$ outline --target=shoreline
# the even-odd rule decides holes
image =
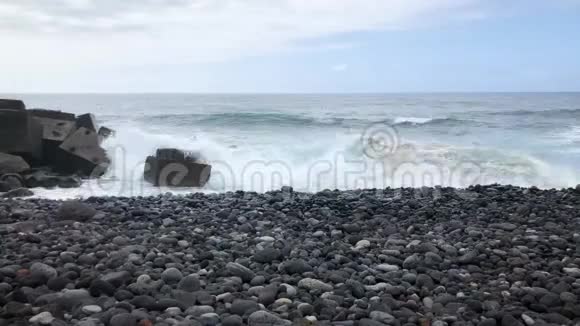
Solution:
[[[50,320],[51,325],[104,325],[121,326],[144,325],[379,325],[508,325],[577,324],[580,320],[580,187],[558,190],[492,185],[462,189],[440,188],[328,191],[300,194],[287,187],[269,193],[237,192],[209,194],[161,195],[150,197],[90,197],[78,202],[33,198],[0,201],[0,326],[28,320],[32,325]]]

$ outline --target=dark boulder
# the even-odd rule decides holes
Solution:
[[[0,181],[0,192],[7,192],[11,190],[12,190],[11,185],[6,182],[2,181]]]
[[[34,195],[34,193],[33,192],[26,188],[17,188],[19,189],[14,189],[7,192],[2,195],[2,198],[10,198],[29,197]]]
[[[69,176],[65,176],[55,175],[45,170],[38,170],[31,174],[25,175],[24,179],[26,187],[31,188],[35,188],[39,187],[46,188],[53,188],[57,187],[66,188],[75,188],[81,186],[81,179],[73,175]]]
[[[61,176],[59,177],[58,186],[61,188],[77,188],[81,186],[82,182],[80,178],[75,176]]]
[[[9,186],[9,190],[11,190],[21,188],[26,186],[23,179],[21,175],[14,173],[8,173],[10,174],[5,174],[0,176],[0,182],[2,182]]]
[[[22,157],[14,155],[4,153],[0,153],[0,175],[11,173],[20,173],[30,169],[29,165]]]
[[[97,212],[95,209],[88,205],[78,201],[68,201],[63,203],[57,212],[56,219],[61,220],[71,220],[83,222],[88,220],[94,216]]]
[[[37,171],[24,177],[25,183],[28,188],[35,188],[39,187],[48,188],[53,188],[57,186],[59,181],[57,177],[49,174],[44,171]]]

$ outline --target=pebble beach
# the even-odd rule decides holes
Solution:
[[[580,325],[580,187],[556,190],[493,185],[470,187],[466,189],[438,188],[332,191],[299,194],[288,187],[268,193],[234,192],[215,194],[164,195],[153,197],[93,197],[80,201],[58,201],[43,199],[7,199],[0,202],[0,325],[157,326],[240,325],[260,326],[273,325],[419,325],[423,326],[480,325]]]

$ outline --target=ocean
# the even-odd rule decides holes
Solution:
[[[470,185],[495,183],[552,188],[571,187],[580,183],[580,93],[564,93],[492,94],[479,94],[242,95],[150,94],[115,95],[95,94],[43,94],[3,95],[23,99],[29,108],[55,109],[77,113],[93,112],[100,124],[115,129],[116,135],[104,143],[114,163],[103,179],[87,181],[78,189],[37,189],[37,196],[57,199],[96,196],[140,196],[161,194],[166,192],[183,193],[202,191],[208,193],[240,190],[262,192],[288,185],[299,191],[314,192],[326,189],[353,189],[366,188],[442,186],[465,187]],[[145,183],[142,176],[145,158],[161,147],[171,147],[198,152],[213,166],[212,177],[204,189],[158,189]]]

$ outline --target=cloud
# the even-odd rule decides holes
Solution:
[[[331,69],[332,70],[336,72],[342,72],[347,70],[348,69],[348,65],[346,64],[339,64],[332,66]]]
[[[119,65],[180,64],[214,62],[298,48],[311,41],[346,33],[379,30],[399,30],[423,24],[470,16],[479,12],[479,0],[215,0],[0,0],[0,37],[4,51],[0,51],[0,67],[14,71],[36,70],[49,71],[77,70]]]

